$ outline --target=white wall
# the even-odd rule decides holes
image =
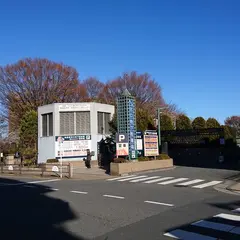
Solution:
[[[54,159],[55,157],[55,138],[54,136],[52,137],[42,137],[38,139],[38,163],[45,163],[47,159]]]
[[[103,112],[110,113],[112,119],[115,109],[116,108],[112,105],[96,103],[54,103],[56,104],[46,105],[38,108],[38,114],[38,162],[44,162],[48,159],[56,157],[55,148],[55,137],[60,135],[60,119],[59,112],[68,111],[90,111],[90,121],[91,133],[90,131],[91,139],[91,148],[90,150],[95,152],[95,154],[92,158],[92,160],[97,160],[97,143],[104,137],[102,134],[98,134],[97,121],[97,112]],[[53,112],[53,137],[42,137],[42,114],[50,113]],[[66,158],[62,160],[65,161],[79,160],[79,158]]]

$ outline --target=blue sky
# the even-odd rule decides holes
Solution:
[[[111,79],[126,71],[135,70],[140,73],[147,72],[162,86],[164,98],[168,101],[175,103],[191,117],[201,116],[206,117],[215,117],[222,122],[227,116],[240,114],[240,0],[124,0],[120,1],[108,0],[43,0],[39,1],[25,0],[2,0],[0,10],[0,65],[11,64],[24,57],[44,57],[70,65],[77,69],[81,79],[91,76],[95,76],[104,81]]]

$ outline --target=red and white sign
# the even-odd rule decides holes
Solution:
[[[127,143],[117,143],[116,146],[116,155],[119,156],[128,156],[129,154],[129,144]]]

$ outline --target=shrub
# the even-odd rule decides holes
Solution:
[[[36,165],[36,161],[33,159],[27,159],[23,161],[23,166],[29,166],[27,167],[34,166]]]
[[[59,161],[59,160],[55,158],[53,159],[47,159],[46,163],[58,163]]]
[[[151,158],[142,156],[138,158],[138,161],[150,161],[150,159]]]
[[[166,154],[161,154],[157,156],[156,159],[159,160],[170,159],[170,157]]]
[[[128,162],[126,159],[122,158],[116,158],[112,161],[115,163],[124,163]]]

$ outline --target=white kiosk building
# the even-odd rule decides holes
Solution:
[[[113,105],[102,104],[93,102],[86,102],[82,103],[56,103],[39,107],[38,110],[38,163],[45,163],[47,159],[62,158],[63,161],[76,161],[81,160],[87,156],[87,149],[95,152],[95,153],[91,160],[97,160],[97,143],[103,138],[110,135],[109,126],[109,121],[112,119],[115,109]],[[58,141],[59,137],[63,138],[63,143],[60,145]]]

